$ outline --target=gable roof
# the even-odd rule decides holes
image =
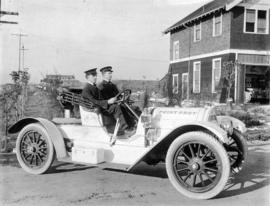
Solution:
[[[241,2],[243,0],[214,0],[212,1],[207,3],[196,10],[181,20],[165,30],[163,33],[166,34],[172,31],[173,30],[185,25],[187,23],[200,17],[202,17],[208,14],[212,13],[221,9],[224,9],[229,10],[233,7]]]

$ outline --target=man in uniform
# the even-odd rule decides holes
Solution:
[[[100,85],[99,86],[102,96],[105,99],[110,99],[111,97],[115,97],[119,92],[119,91],[116,85],[111,82],[112,76],[112,68],[111,66],[107,66],[102,68],[101,67],[100,71],[102,74],[102,81]]]
[[[119,92],[119,91],[116,85],[111,82],[112,78],[112,73],[113,71],[111,66],[108,66],[101,68],[100,71],[102,74],[102,78],[103,80],[99,86],[100,91],[103,98],[105,99],[109,99],[116,96]],[[134,115],[130,113],[129,109],[127,108],[125,107],[127,106],[122,105],[122,110],[126,120],[130,128],[132,128],[136,123],[134,119]],[[138,107],[132,106],[131,107],[135,112],[138,115],[140,115],[140,112]]]
[[[120,125],[118,130],[125,131],[125,133],[129,133],[130,132],[125,130],[129,127],[128,126],[123,115],[121,107],[117,104],[114,104],[117,98],[113,97],[109,97],[111,98],[105,100],[100,93],[100,90],[96,87],[97,75],[96,68],[85,71],[85,76],[87,80],[87,83],[84,88],[82,92],[82,96],[86,99],[87,99],[91,102],[97,106],[101,108],[101,112],[106,112],[112,115],[116,121],[118,118],[119,122]]]

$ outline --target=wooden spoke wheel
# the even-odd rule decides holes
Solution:
[[[26,171],[32,174],[41,174],[47,172],[51,165],[54,159],[55,154],[53,145],[51,140],[48,134],[43,126],[39,124],[35,123],[36,124],[30,124],[23,128],[19,134],[16,144],[16,150],[17,158],[22,168]]]
[[[228,180],[230,172],[230,165],[227,153],[224,147],[213,137],[208,134],[201,132],[188,132],[175,139],[168,150],[166,158],[166,169],[170,180],[176,189],[183,194],[191,198],[200,199],[207,199],[212,198],[221,192],[225,186]]]
[[[238,131],[239,130],[234,129],[233,133],[230,137],[229,135],[229,142],[225,147],[229,157],[231,166],[232,173],[236,174],[237,173],[241,171],[245,162],[247,159],[247,150],[248,152],[246,141],[242,134]]]

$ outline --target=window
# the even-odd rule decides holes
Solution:
[[[268,10],[261,10],[251,9],[247,9],[246,8],[245,13],[244,32],[249,33],[268,34],[268,29],[269,21],[268,14]]]
[[[188,95],[188,81],[189,83],[188,77],[188,73],[183,73],[182,76],[182,100],[187,99]]]
[[[221,74],[221,58],[216,58],[218,59],[213,59],[212,62],[212,93],[215,93],[216,92],[219,85]]]
[[[173,44],[173,60],[176,60],[180,58],[179,55],[179,41],[174,41]]]
[[[201,70],[201,63],[199,62],[194,62],[193,65],[193,93],[200,93],[200,86]]]
[[[222,15],[220,14],[213,17],[213,36],[218,36],[222,34]]]
[[[194,27],[194,42],[200,41],[201,39],[201,23],[197,24],[195,24]]]
[[[173,94],[178,94],[178,74],[173,74],[172,88]]]
[[[267,12],[264,10],[258,10],[258,15],[256,16],[258,16],[257,31],[259,33],[267,33],[266,28],[267,22],[266,22],[268,18],[267,18],[266,14],[267,16]]]

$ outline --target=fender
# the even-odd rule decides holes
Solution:
[[[25,118],[18,121],[8,129],[8,132],[12,134],[12,133],[16,133],[18,132],[24,127],[29,124],[34,123],[40,123],[46,130],[49,136],[50,137],[55,148],[57,159],[63,158],[67,156],[67,151],[66,151],[63,137],[57,126],[50,121],[46,119],[41,118],[27,117],[29,118]]]
[[[134,164],[130,165],[130,167],[126,170],[128,171],[132,170],[138,163],[150,157],[155,153],[166,155],[168,149],[170,145],[178,136],[187,132],[202,130],[207,130],[209,133],[214,135],[221,143],[225,143],[225,144],[229,142],[229,140],[227,136],[227,132],[225,131],[221,128],[215,123],[209,122],[201,122],[195,121],[197,122],[188,122],[188,123],[184,125],[182,124],[174,128],[167,133],[162,137],[160,137],[158,141],[146,151],[145,152],[141,157],[136,160]]]

